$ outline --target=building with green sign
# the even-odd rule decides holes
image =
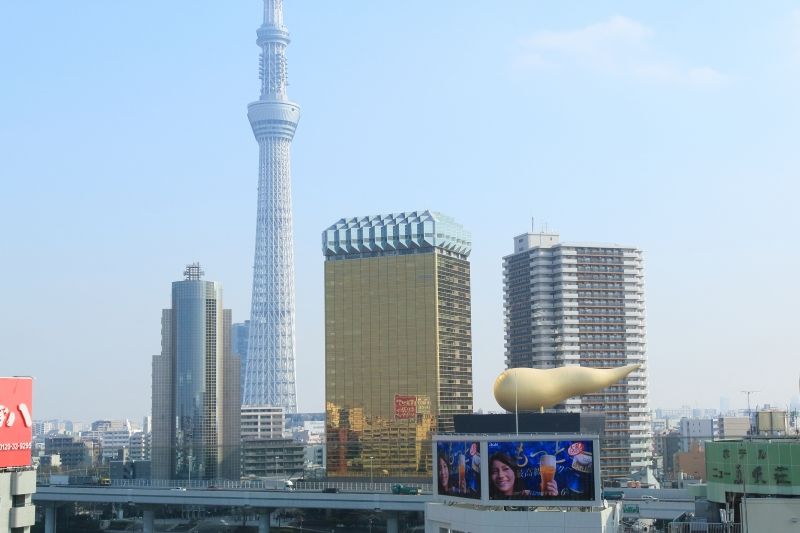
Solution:
[[[725,440],[705,443],[707,479],[706,487],[698,486],[712,505],[712,513],[729,517],[730,521],[742,524],[742,532],[795,531],[800,520],[800,439],[796,438],[772,439]],[[717,505],[713,512],[713,504]]]
[[[710,501],[723,504],[731,501],[731,495],[758,496],[793,496],[800,497],[800,439],[766,439],[764,440],[739,440],[710,442],[706,443],[707,496]]]

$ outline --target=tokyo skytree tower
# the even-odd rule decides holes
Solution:
[[[288,413],[296,413],[295,362],[295,309],[290,157],[290,147],[300,115],[299,106],[287,98],[287,66],[285,50],[290,41],[287,29],[283,24],[282,0],[264,0],[264,23],[257,31],[257,43],[261,50],[260,61],[261,99],[248,105],[248,117],[260,150],[257,217],[251,312],[243,400],[244,404],[281,406]]]

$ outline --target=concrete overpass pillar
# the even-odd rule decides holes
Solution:
[[[271,511],[262,511],[259,515],[258,529],[258,533],[269,533],[270,529],[270,517]]]
[[[398,533],[399,529],[398,520],[398,513],[392,512],[387,514],[387,533]]]
[[[154,517],[155,513],[153,508],[145,507],[143,510],[143,533],[154,533]]]
[[[56,533],[56,510],[55,505],[45,505],[45,533]]]

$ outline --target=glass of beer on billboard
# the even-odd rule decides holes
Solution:
[[[540,484],[540,490],[543,495],[547,493],[547,487],[548,483],[554,480],[556,469],[556,457],[553,455],[542,455],[539,464],[539,469],[541,481]]]

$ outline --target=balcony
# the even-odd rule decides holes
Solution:
[[[31,505],[21,507],[14,507],[10,509],[9,522],[8,522],[10,529],[30,527],[35,524],[35,506]]]
[[[21,471],[12,473],[11,480],[11,494],[16,495],[31,494],[35,492],[36,488],[36,471],[31,469],[32,470]]]

